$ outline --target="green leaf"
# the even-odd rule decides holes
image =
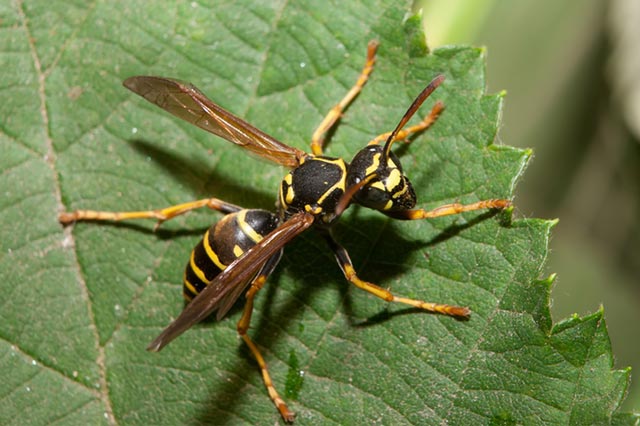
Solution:
[[[122,79],[139,73],[169,76],[193,82],[218,103],[287,143],[306,150],[313,129],[354,82],[363,63],[367,41],[377,39],[381,44],[373,77],[345,115],[327,146],[327,154],[349,158],[373,136],[392,129],[417,93],[439,72],[448,78],[423,108],[424,114],[437,98],[447,106],[437,123],[408,146],[397,147],[423,207],[511,196],[531,152],[494,144],[503,95],[484,94],[484,50],[465,47],[438,48],[429,54],[406,4],[372,0],[365,3],[265,2],[187,3],[169,6],[164,2],[17,2],[0,7],[3,87],[0,170],[0,269],[2,290],[0,416],[1,424],[273,424],[281,421],[265,390],[255,362],[235,331],[239,307],[221,322],[209,321],[192,329],[157,355],[144,348],[182,309],[181,276],[190,250],[219,214],[202,210],[170,221],[154,232],[153,223],[113,224],[81,223],[65,229],[57,223],[58,212],[75,209],[136,210],[162,207],[212,195],[246,207],[273,208],[277,185],[286,171],[246,155],[242,150],[166,114],[120,87]],[[353,207],[336,227],[336,235],[349,250],[360,275],[404,296],[471,307],[473,314],[468,322],[422,313],[382,302],[346,283],[322,239],[309,232],[288,246],[283,261],[258,299],[249,333],[263,350],[276,386],[298,414],[297,424],[581,424],[638,422],[637,415],[617,412],[629,380],[629,371],[613,371],[611,350],[601,310],[585,318],[576,317],[553,325],[548,311],[551,280],[542,275],[552,221],[511,218],[512,212],[493,214],[482,212],[413,223],[392,221],[375,212]]]

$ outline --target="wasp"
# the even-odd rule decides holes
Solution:
[[[332,235],[332,227],[349,205],[356,204],[376,210],[393,219],[406,220],[428,219],[482,209],[504,209],[512,204],[506,199],[491,199],[464,205],[457,203],[443,205],[432,210],[416,209],[416,194],[397,157],[391,149],[394,143],[426,129],[435,121],[444,108],[441,101],[436,102],[429,113],[417,124],[404,128],[424,102],[444,80],[444,75],[437,75],[415,99],[392,132],[379,135],[358,152],[350,162],[323,155],[325,135],[334,127],[346,108],[362,90],[373,70],[378,43],[373,41],[368,44],[366,61],[356,82],[346,95],[328,113],[312,135],[310,153],[282,143],[214,103],[193,85],[175,79],[149,76],[138,76],[125,79],[124,86],[157,106],[182,119],[277,164],[290,168],[280,185],[275,212],[257,209],[245,209],[216,198],[203,199],[156,210],[121,212],[81,210],[59,214],[60,223],[67,224],[80,220],[115,221],[145,218],[156,219],[158,224],[198,208],[210,208],[226,215],[211,227],[192,251],[184,273],[183,292],[189,303],[182,312],[147,348],[152,351],[158,351],[195,324],[215,312],[218,320],[223,318],[241,295],[245,294],[246,301],[237,326],[237,331],[256,359],[269,395],[285,422],[292,422],[295,416],[276,390],[261,352],[248,334],[255,297],[277,265],[287,244],[307,229],[313,227],[325,238],[348,282],[388,302],[397,302],[427,311],[457,317],[468,317],[471,311],[466,307],[427,302],[398,296],[375,284],[359,278],[347,251]]]

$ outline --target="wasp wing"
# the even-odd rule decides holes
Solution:
[[[278,265],[283,253],[283,247],[275,254],[264,263],[254,277],[251,278],[247,283],[236,285],[234,289],[227,292],[217,303],[216,319],[221,320],[233,306],[237,300],[258,275],[262,275],[268,277]]]
[[[207,317],[214,311],[220,309],[227,309],[232,300],[226,296],[230,293],[235,293],[236,299],[242,292],[237,291],[237,287],[249,282],[272,256],[276,255],[283,246],[313,224],[314,218],[310,213],[300,212],[293,216],[265,237],[242,256],[227,266],[181,313],[146,349],[153,351],[158,351],[195,324]]]
[[[216,104],[209,99],[192,84],[168,78],[149,76],[135,76],[127,79],[123,82],[124,86],[154,104],[176,116],[203,129],[253,152],[262,157],[284,166],[292,168],[299,165],[301,159],[307,155],[304,151],[289,146],[277,140]]]

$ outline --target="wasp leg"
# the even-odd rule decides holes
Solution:
[[[411,135],[423,131],[432,125],[437,119],[443,110],[445,105],[441,101],[437,101],[428,115],[419,123],[399,131],[394,138],[393,142],[407,139]],[[376,145],[387,140],[391,134],[391,132],[387,132],[377,136],[368,143],[368,145]]]
[[[270,375],[265,361],[256,345],[247,334],[250,324],[253,308],[253,303],[255,295],[263,286],[269,276],[280,260],[280,254],[269,259],[258,274],[253,280],[246,294],[246,300],[241,317],[237,324],[237,331],[251,351],[259,366],[265,386],[271,399],[283,418],[287,422],[293,422],[296,414],[289,410],[285,402],[279,395],[274,385]]]
[[[165,221],[193,210],[204,207],[219,211],[226,214],[242,210],[242,208],[215,198],[208,198],[176,205],[161,209],[144,211],[114,212],[87,210],[78,210],[71,212],[64,212],[60,214],[58,218],[61,223],[65,225],[77,221],[91,220],[92,221],[117,221],[148,218],[157,220],[156,228]]]
[[[377,41],[371,40],[368,45],[366,61],[364,66],[355,84],[339,103],[334,106],[325,117],[319,126],[317,127],[312,136],[311,149],[314,155],[319,156],[323,154],[324,135],[330,130],[341,116],[344,110],[360,92],[367,81],[373,69],[375,61],[375,55],[378,45]]]
[[[384,213],[395,219],[406,220],[415,220],[435,218],[443,216],[458,214],[465,212],[483,209],[503,209],[508,207],[512,204],[510,200],[502,199],[489,199],[470,204],[465,205],[458,203],[447,204],[438,207],[432,210],[416,209]]]
[[[426,311],[438,313],[446,315],[465,318],[470,315],[470,311],[467,307],[463,307],[444,304],[440,304],[396,296],[389,291],[369,282],[360,279],[356,273],[347,251],[327,232],[325,237],[334,253],[337,261],[344,274],[345,278],[357,287],[366,291],[388,302],[394,302],[406,304]]]

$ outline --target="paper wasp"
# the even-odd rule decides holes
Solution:
[[[332,226],[348,206],[353,203],[377,210],[391,218],[403,220],[426,219],[482,209],[503,209],[511,204],[507,199],[491,199],[465,205],[456,203],[444,205],[432,210],[415,209],[416,195],[396,155],[390,150],[394,143],[429,127],[443,110],[443,104],[437,101],[428,115],[416,125],[404,127],[427,98],[445,80],[442,75],[436,76],[416,98],[393,131],[376,137],[357,153],[350,163],[323,155],[324,136],[334,126],[344,110],[360,92],[373,70],[377,43],[369,42],[366,62],[355,84],[339,103],[333,107],[312,135],[311,154],[282,143],[215,104],[191,84],[167,78],[145,76],[131,77],[123,82],[127,88],[174,115],[273,162],[291,169],[280,185],[276,213],[254,209],[248,210],[215,198],[209,198],[151,211],[123,212],[104,212],[84,210],[60,214],[59,221],[65,224],[80,220],[103,220],[116,221],[150,217],[160,223],[192,210],[205,207],[222,212],[226,215],[210,228],[192,252],[184,274],[184,295],[190,302],[183,311],[149,346],[149,350],[158,351],[192,326],[216,311],[218,320],[224,316],[242,294],[246,293],[246,303],[236,329],[258,362],[269,395],[286,422],[293,421],[294,415],[276,391],[260,351],[247,334],[252,313],[254,298],[278,263],[285,245],[312,225],[326,239],[346,279],[358,287],[388,302],[397,302],[428,311],[458,317],[468,317],[469,308],[421,301],[397,296],[385,289],[358,277],[347,252],[332,236]]]

